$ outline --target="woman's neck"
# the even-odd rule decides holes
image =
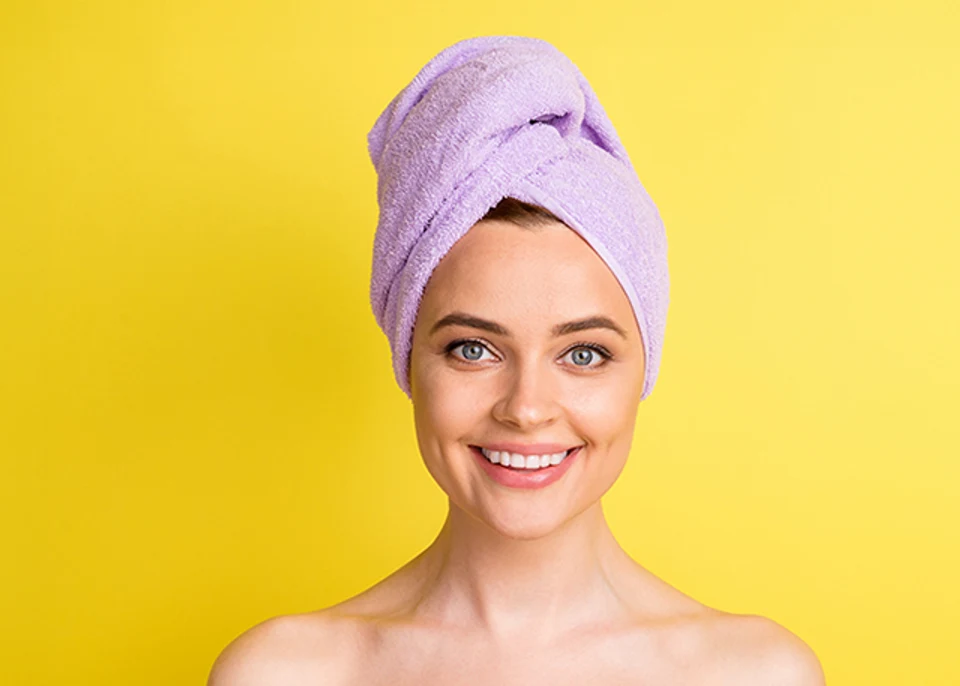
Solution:
[[[617,543],[605,519],[601,504],[597,503],[549,534],[536,539],[520,540],[503,535],[451,503],[446,522],[435,540],[415,561],[416,575],[421,581],[417,586],[415,605],[410,613],[415,619],[472,629],[481,629],[506,640],[516,637],[534,642],[546,631],[556,634],[566,627],[625,619],[628,612],[618,592],[627,583],[633,584],[640,568]]]

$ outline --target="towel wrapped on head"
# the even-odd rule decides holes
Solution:
[[[658,372],[669,298],[666,237],[658,210],[644,188],[614,128],[588,82],[571,60],[545,40],[518,36],[484,36],[463,40],[439,52],[386,107],[367,136],[369,153],[378,175],[379,219],[374,242],[370,297],[376,320],[390,341],[396,380],[409,397],[409,358],[417,313],[426,284],[441,259],[464,234],[505,196],[546,208],[585,239],[615,275],[631,303],[643,341],[646,362],[642,399],[652,391]]]

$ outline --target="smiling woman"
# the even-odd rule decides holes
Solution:
[[[592,505],[596,505],[622,469],[629,450],[644,374],[644,350],[632,307],[614,275],[580,236],[557,220],[523,229],[505,219],[485,219],[472,228],[439,263],[426,288],[414,333],[411,364],[411,388],[420,449],[429,470],[456,506],[510,538],[539,538]],[[518,499],[511,488],[538,488]],[[487,478],[507,488],[482,488]],[[454,459],[458,453],[472,459]]]
[[[209,680],[213,686],[249,684],[465,685],[472,684],[712,684],[810,686],[824,683],[818,660],[801,640],[769,619],[724,613],[692,599],[642,567],[618,544],[607,523],[600,500],[625,468],[639,404],[654,388],[667,304],[666,247],[662,223],[594,95],[573,64],[545,42],[515,37],[485,37],[461,42],[438,55],[391,104],[371,132],[371,153],[380,175],[380,209],[371,293],[375,314],[391,341],[398,384],[412,399],[419,449],[428,471],[449,499],[448,515],[438,536],[425,551],[372,588],[331,608],[268,620],[235,640],[218,659]]]

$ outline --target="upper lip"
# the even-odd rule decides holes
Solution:
[[[480,446],[476,446],[490,451],[507,452],[519,454],[526,456],[531,455],[550,455],[567,451],[577,446],[573,446],[556,443],[540,443],[530,444],[504,442],[500,443],[490,443]]]

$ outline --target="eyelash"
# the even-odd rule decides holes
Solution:
[[[605,347],[593,342],[583,341],[572,345],[564,351],[561,357],[565,356],[574,350],[582,348],[586,348],[596,353],[601,356],[602,360],[599,364],[583,367],[585,369],[597,369],[606,365],[609,361],[613,359],[613,355]],[[484,347],[487,351],[492,353],[487,343],[479,339],[471,338],[454,340],[445,347],[445,351],[448,356],[451,356],[454,350],[470,343],[476,344]],[[473,362],[470,360],[466,360],[462,358],[456,358],[462,362]]]

